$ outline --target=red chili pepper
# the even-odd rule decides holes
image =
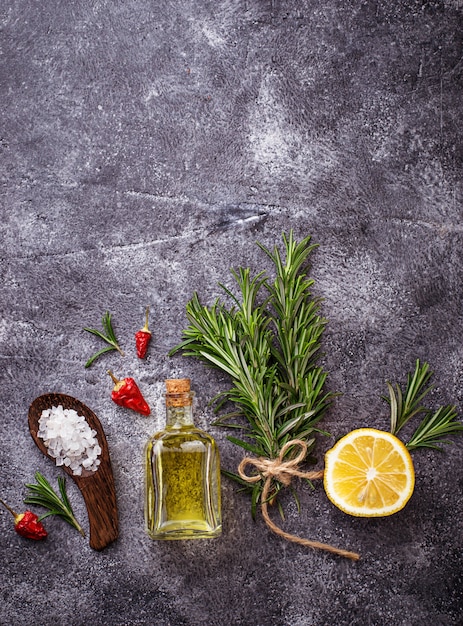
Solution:
[[[134,379],[129,377],[120,380],[115,377],[111,371],[107,371],[115,384],[111,396],[112,400],[118,405],[136,411],[136,412],[146,416],[150,414],[150,409]]]
[[[144,327],[135,333],[136,349],[138,357],[142,359],[145,358],[147,351],[152,335],[151,331],[149,330],[148,325],[149,307],[147,307],[146,312],[146,319]]]
[[[27,509],[24,513],[18,514],[14,511],[1,499],[0,502],[15,518],[15,529],[18,534],[26,538],[34,540],[41,540],[47,538],[47,532],[42,523],[37,519],[39,519],[37,515],[28,510]]]

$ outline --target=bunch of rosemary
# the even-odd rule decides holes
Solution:
[[[316,246],[310,243],[311,237],[307,237],[298,243],[294,240],[292,230],[289,235],[283,234],[286,255],[283,259],[276,245],[272,251],[257,243],[275,265],[275,277],[271,281],[264,271],[252,276],[249,267],[231,271],[239,291],[238,297],[223,284],[219,284],[232,303],[228,308],[218,297],[211,307],[202,305],[196,292],[186,306],[186,312],[189,323],[182,336],[183,341],[170,351],[170,355],[180,351],[230,375],[231,387],[214,398],[215,411],[220,412],[228,402],[233,405],[233,410],[221,416],[216,423],[225,427],[243,429],[243,438],[228,436],[230,441],[259,457],[275,459],[287,442],[297,439],[305,441],[310,452],[315,444],[314,434],[319,431],[316,427],[335,394],[324,391],[327,374],[317,363],[320,356],[320,344],[326,321],[320,314],[321,299],[312,295],[311,290],[314,281],[308,278],[304,270],[308,257]],[[252,513],[261,499],[265,478],[251,485],[232,472],[223,472],[252,491]],[[269,500],[273,503],[283,484],[273,477]],[[245,417],[244,421],[234,421],[238,417]],[[293,452],[290,447],[288,458]]]

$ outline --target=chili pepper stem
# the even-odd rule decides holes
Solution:
[[[150,308],[149,305],[146,309],[145,316],[145,324],[143,328],[142,329],[143,332],[150,332],[148,324],[149,318],[149,312]]]
[[[18,514],[12,509],[2,500],[0,498],[0,502],[15,518],[15,520],[18,516]]]
[[[109,374],[113,381],[115,385],[116,385],[121,382],[113,373],[111,370],[108,370],[107,373]]]

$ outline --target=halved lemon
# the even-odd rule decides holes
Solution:
[[[387,432],[369,428],[363,428],[352,431],[342,438],[325,455],[324,485],[327,496],[335,506],[350,515],[364,517],[383,517],[397,512],[403,508],[413,493],[415,480],[413,463],[410,455],[404,444],[395,436]]]

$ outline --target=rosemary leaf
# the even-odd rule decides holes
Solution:
[[[102,323],[107,336],[112,343],[116,345],[118,344],[112,325],[111,318],[111,314],[107,311],[106,311],[102,319]]]
[[[253,489],[253,485],[252,485],[241,478],[239,475],[224,469],[221,469],[221,473],[229,478],[230,478],[238,483],[239,483],[247,490],[251,490]]]
[[[61,497],[55,492],[48,481],[40,472],[36,472],[35,477],[37,484],[25,484],[30,492],[24,500],[25,504],[32,504],[40,506],[49,510],[38,519],[41,520],[52,515],[56,515],[62,517],[65,521],[78,530],[81,535],[85,536],[84,531],[76,519],[67,495],[65,485],[65,479],[61,477],[58,478],[58,484]]]
[[[108,346],[103,348],[89,358],[85,365],[85,369],[86,368],[90,367],[95,360],[103,354],[107,352],[116,350],[116,348],[111,346]]]
[[[262,451],[258,446],[254,446],[238,438],[231,436],[227,436],[227,439],[231,442],[248,451],[256,455],[257,456],[262,456]]]
[[[257,519],[256,518],[257,506],[260,498],[261,492],[261,488],[259,487],[259,483],[255,483],[253,489],[252,488],[251,505],[251,515],[253,520]]]

